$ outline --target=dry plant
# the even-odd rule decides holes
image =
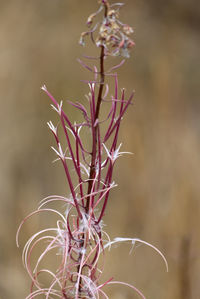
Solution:
[[[101,281],[104,265],[105,249],[110,249],[113,244],[125,242],[130,242],[133,247],[136,242],[145,244],[156,250],[162,257],[167,267],[166,259],[156,247],[142,240],[134,238],[115,238],[112,242],[104,229],[103,218],[108,202],[110,192],[116,185],[112,178],[116,160],[122,155],[128,153],[120,151],[122,143],[118,144],[119,129],[124,116],[133,99],[133,92],[129,97],[125,97],[125,89],[119,90],[116,70],[124,63],[125,58],[117,65],[105,70],[105,60],[114,56],[129,57],[129,53],[135,44],[130,36],[133,32],[132,27],[119,21],[119,12],[123,4],[119,3],[109,4],[108,0],[100,0],[97,12],[91,14],[87,20],[88,31],[81,33],[80,44],[85,45],[86,38],[90,37],[92,41],[100,51],[99,57],[84,57],[99,64],[91,66],[79,59],[80,64],[93,74],[93,79],[84,82],[89,86],[89,92],[86,96],[86,105],[76,102],[69,102],[83,114],[83,121],[73,123],[63,109],[63,101],[59,103],[47,89],[45,84],[42,88],[52,102],[52,108],[57,112],[59,119],[59,127],[57,127],[51,121],[47,124],[55,139],[56,147],[52,147],[57,157],[55,161],[59,160],[63,165],[67,180],[70,193],[68,197],[60,196],[50,196],[42,200],[37,210],[28,215],[20,224],[17,234],[17,245],[19,246],[18,237],[22,226],[32,216],[46,213],[55,214],[58,218],[56,227],[49,227],[34,234],[25,244],[23,252],[23,262],[32,282],[30,292],[26,299],[34,298],[40,296],[44,298],[108,298],[103,287],[113,284],[120,284],[128,286],[138,293],[141,298],[146,297],[134,286],[124,282],[114,281],[112,277],[103,282]],[[44,261],[49,252],[55,253],[60,256],[59,264],[55,272],[49,269]],[[32,261],[35,257],[35,248],[42,242],[45,247],[37,259],[36,264],[32,268]],[[66,206],[63,214],[59,209],[51,208],[51,204],[60,201]],[[41,278],[46,274],[50,279],[50,284],[45,287]],[[106,81],[107,77],[109,82],[114,82],[114,95],[110,96],[110,85]],[[102,105],[109,105],[109,109],[102,113]],[[87,130],[87,135],[82,133]],[[40,266],[45,263],[45,268]],[[102,18],[98,22],[97,18]]]

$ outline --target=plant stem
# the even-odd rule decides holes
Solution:
[[[95,111],[95,114],[94,123],[98,120],[100,111],[100,108],[102,100],[102,96],[105,80],[104,67],[104,63],[105,51],[104,46],[101,46],[100,65],[100,85],[98,94],[97,103]],[[93,143],[92,147],[92,151],[91,155],[92,155],[90,167],[90,174],[88,184],[88,189],[87,194],[89,195],[91,191],[93,183],[96,173],[96,169],[95,164],[96,164],[97,146],[97,133],[99,124],[97,123],[95,127],[94,128]],[[88,213],[90,204],[90,197],[88,197],[86,204],[86,213]]]
[[[98,93],[97,102],[95,109],[95,113],[93,121],[91,125],[93,131],[92,150],[91,155],[90,172],[89,176],[88,185],[87,195],[91,195],[90,194],[93,186],[93,182],[95,178],[96,174],[96,167],[97,145],[97,141],[99,125],[98,120],[100,112],[100,109],[102,101],[102,97],[105,81],[104,67],[105,49],[103,45],[101,46],[100,61],[100,84]],[[90,203],[91,197],[89,196],[87,198],[85,210],[86,214],[88,214],[90,206]],[[87,246],[88,232],[83,233],[84,242],[83,247],[86,249]],[[104,5],[105,10],[104,13],[104,17],[107,18],[108,9],[108,5],[106,2]],[[79,286],[79,294],[81,294],[82,290],[81,283],[82,279],[80,277]],[[79,256],[79,262],[82,258],[82,253],[80,253]],[[78,265],[77,269],[79,274],[80,266],[80,265]]]
[[[92,155],[90,167],[90,172],[88,184],[88,189],[87,194],[89,195],[90,194],[92,189],[93,183],[96,173],[96,167],[95,167],[97,151],[97,136],[98,128],[99,124],[97,122],[97,124],[93,129],[93,141],[92,150],[91,157]],[[105,80],[104,67],[104,56],[105,58],[104,46],[101,46],[100,65],[100,84],[95,112],[95,116],[92,124],[93,126],[98,119],[99,117],[100,108],[102,100],[102,96],[104,85]],[[86,215],[88,212],[90,207],[90,203],[91,197],[89,196],[87,198],[85,211],[86,209]],[[80,277],[79,284],[79,294],[81,294],[82,290],[81,284],[82,280]],[[84,241],[88,238],[87,234],[89,233],[85,232],[83,235]],[[80,261],[82,258],[82,253],[80,253],[79,256],[78,260]],[[83,246],[86,250],[87,244],[87,242],[84,242]],[[80,265],[78,265],[77,270],[78,274],[80,269]]]
[[[92,155],[90,167],[90,172],[88,184],[88,189],[87,194],[89,195],[92,189],[93,181],[95,177],[96,173],[96,169],[95,164],[96,164],[97,146],[97,135],[99,124],[97,121],[99,117],[101,103],[102,101],[102,95],[105,82],[104,66],[105,50],[104,46],[102,44],[101,48],[100,59],[100,83],[98,95],[96,108],[95,111],[95,116],[93,126],[96,122],[96,126],[94,128],[93,141],[92,150],[91,157]],[[104,3],[104,9],[105,9],[104,13],[104,17],[106,20],[108,13],[108,4],[106,0]],[[88,213],[90,205],[90,200],[92,199],[88,196],[86,204],[86,213]]]

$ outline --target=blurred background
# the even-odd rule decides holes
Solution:
[[[110,201],[105,218],[106,228],[111,237],[137,237],[156,245],[165,255],[169,264],[169,273],[166,273],[163,261],[153,250],[142,245],[138,247],[129,256],[130,246],[125,244],[113,249],[107,256],[107,266],[105,270],[105,279],[110,277],[132,283],[144,293],[148,299],[199,299],[200,289],[200,235],[199,231],[200,221],[200,103],[199,99],[200,75],[200,7],[196,0],[147,0],[125,0],[126,5],[121,12],[121,20],[133,26],[136,45],[130,58],[119,71],[120,87],[126,87],[127,93],[136,90],[134,103],[123,122],[120,138],[123,143],[123,150],[135,152],[133,156],[122,157],[116,165],[114,179],[120,186],[111,192]],[[1,99],[0,120],[1,143],[0,148],[0,201],[0,299],[23,299],[28,294],[30,282],[21,262],[21,254],[25,240],[40,227],[42,220],[37,217],[25,226],[20,237],[21,248],[16,249],[15,234],[20,221],[30,212],[34,210],[42,198],[50,194],[68,195],[68,190],[61,165],[50,163],[55,157],[50,148],[54,141],[45,123],[51,119],[56,123],[56,117],[50,108],[48,99],[40,89],[44,82],[58,100],[67,99],[83,101],[87,88],[80,80],[88,78],[88,74],[75,60],[83,54],[87,54],[87,50],[78,45],[80,33],[86,30],[85,22],[88,16],[97,9],[97,0],[0,0],[0,95]],[[116,287],[112,286],[108,292],[110,298],[120,299],[127,298],[140,298],[126,287]],[[66,103],[65,108],[72,119],[80,116]]]

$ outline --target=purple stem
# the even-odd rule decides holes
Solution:
[[[77,166],[80,172],[81,172],[80,162],[79,151],[79,145],[77,139],[76,140],[76,154]],[[83,197],[83,192],[82,181],[80,177],[79,176],[79,180],[80,188],[79,186],[80,190],[80,195],[82,199]],[[82,206],[84,206],[84,200],[82,200]],[[78,127],[77,130],[78,132]]]
[[[128,107],[131,103],[134,93],[132,93],[129,99],[126,103],[125,107],[124,107],[119,115],[118,119],[117,120],[112,128],[109,132],[107,132],[103,142],[105,143],[116,128],[119,124],[121,121],[124,114]]]
[[[115,151],[116,149],[118,137],[119,130],[121,122],[119,122],[118,126],[117,124],[115,135],[113,139],[113,143],[111,147],[111,151]],[[122,93],[122,97],[121,101],[120,114],[121,114],[123,109],[124,103],[124,99],[125,91],[123,88]]]
[[[104,214],[108,200],[109,195],[110,191],[110,189],[106,194],[104,201],[103,206],[101,210],[101,212],[97,222],[98,225],[101,220]],[[109,187],[112,179],[113,165],[111,161],[109,166],[108,173],[108,180],[107,187]]]
[[[62,159],[62,161],[64,168],[67,178],[70,189],[74,202],[75,205],[79,216],[82,220],[82,217],[78,203],[77,198],[76,200],[76,195],[74,189],[74,185],[73,187],[72,181],[70,176],[68,167],[66,161]]]
[[[81,149],[83,158],[85,161],[85,153],[88,153],[83,147],[81,140],[75,130],[73,126],[67,116],[61,108],[61,112],[65,120],[72,131],[74,135],[77,139]],[[44,89],[45,92],[49,97],[58,109],[59,106],[57,102],[50,92],[46,89]]]
[[[61,121],[65,135],[69,149],[72,160],[77,173],[79,179],[79,183],[81,183],[83,181],[81,177],[80,169],[81,168],[77,166],[77,163],[74,157],[73,151],[71,145],[68,133],[65,125],[64,120],[62,116],[62,112],[61,115]]]

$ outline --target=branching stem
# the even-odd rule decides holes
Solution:
[[[100,61],[100,84],[98,93],[97,102],[95,109],[95,116],[92,124],[93,128],[93,133],[92,148],[91,157],[90,172],[89,176],[88,185],[87,195],[91,194],[94,178],[95,180],[96,172],[96,166],[97,146],[98,145],[97,141],[99,125],[98,121],[100,112],[100,109],[102,101],[102,96],[105,82],[104,65],[105,54],[105,50],[104,46],[101,46]],[[87,198],[85,210],[87,215],[88,214],[90,206],[91,196],[88,196]],[[106,3],[105,2],[104,9],[105,7],[104,17],[106,18],[107,16],[108,8]],[[81,286],[81,280],[80,278],[79,285],[79,293],[81,294],[82,289]],[[87,232],[85,232],[84,237],[85,240],[87,237]],[[82,253],[81,252],[79,257],[80,261],[82,257]],[[79,264],[77,271],[78,269],[78,274],[80,269],[80,265]],[[86,242],[82,245],[87,247],[87,246]]]
[[[98,94],[97,103],[95,111],[95,115],[94,124],[96,121],[96,125],[94,129],[93,141],[92,148],[90,170],[90,174],[88,184],[88,190],[87,194],[89,195],[91,191],[94,178],[95,178],[96,172],[96,167],[95,167],[97,151],[97,137],[98,127],[99,125],[97,121],[99,117],[101,103],[102,101],[102,95],[105,82],[104,65],[105,51],[104,46],[101,46],[100,65],[100,85]],[[86,204],[86,213],[88,213],[90,204],[90,197],[88,197]]]
[[[98,121],[102,99],[102,95],[105,82],[104,65],[105,54],[105,50],[104,46],[101,46],[100,61],[100,83],[98,95],[96,108],[95,110],[95,114],[94,125],[96,122],[96,125],[94,129],[93,143],[92,148],[90,170],[90,174],[88,184],[88,189],[87,194],[89,195],[91,191],[94,178],[95,178],[96,173],[96,169],[95,165],[97,152],[97,137],[98,127],[99,125],[97,121]],[[104,17],[107,18],[108,10],[108,5],[105,1],[104,7],[105,11],[104,12]],[[90,204],[90,197],[88,197],[86,204],[86,213],[88,213]]]

